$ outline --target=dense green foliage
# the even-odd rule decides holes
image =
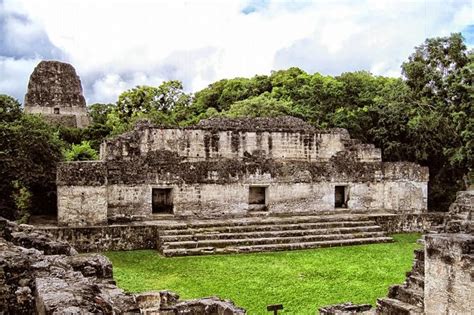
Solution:
[[[249,314],[267,314],[265,305],[283,303],[285,314],[315,314],[317,308],[326,305],[345,302],[350,300],[356,303],[368,303],[373,305],[377,298],[386,296],[389,286],[395,283],[402,283],[405,278],[405,272],[410,270],[413,257],[413,250],[420,246],[416,244],[417,234],[395,235],[395,243],[354,246],[298,251],[210,256],[167,258],[162,257],[155,251],[107,252],[106,256],[111,259],[114,266],[114,277],[120,287],[128,291],[137,292],[152,290],[168,289],[177,292],[185,299],[216,295],[222,298],[232,299],[237,305],[246,308]]]
[[[0,123],[5,123],[12,122],[16,120],[20,117],[22,113],[21,109],[20,104],[17,100],[9,96],[4,94],[0,94]]]
[[[288,115],[292,115],[292,102],[285,100],[272,98],[270,94],[267,91],[266,93],[233,103],[230,107],[229,110],[224,112],[224,116],[232,118],[245,117],[272,117]]]
[[[98,151],[101,142],[106,138],[131,130],[139,119],[150,119],[154,124],[186,126],[211,117],[252,117],[290,115],[304,119],[318,128],[342,127],[348,129],[352,137],[381,147],[384,161],[413,161],[430,168],[429,208],[433,210],[446,210],[448,205],[453,201],[455,192],[463,188],[474,177],[472,173],[474,142],[473,87],[474,53],[467,49],[460,34],[453,34],[448,37],[426,39],[402,65],[403,78],[391,78],[373,75],[365,71],[344,73],[338,76],[325,76],[318,73],[310,74],[295,67],[249,78],[224,79],[211,84],[206,88],[193,94],[186,94],[180,81],[166,81],[157,87],[139,86],[123,92],[115,104],[94,104],[88,107],[94,123],[85,129],[46,126],[40,119],[23,114],[19,102],[8,96],[0,94],[0,129],[2,135],[0,151],[1,175],[0,191],[4,201],[0,201],[0,208],[14,207],[11,198],[11,180],[18,180],[29,189],[41,186],[41,177],[45,179],[45,199],[54,198],[55,186],[50,184],[54,176],[55,163],[61,159],[60,151],[75,152],[86,149],[82,143],[86,140],[92,150]],[[94,152],[88,149],[71,159],[96,158]],[[32,208],[36,209],[45,207],[44,203],[38,204],[33,192]],[[27,173],[15,169],[25,161]],[[26,162],[22,155],[33,159]],[[39,147],[44,147],[44,153],[40,153]],[[28,148],[30,139],[33,144]],[[16,144],[14,139],[20,139]]]
[[[19,113],[17,118],[11,121],[0,122],[0,197],[0,215],[12,219],[24,218],[31,205],[40,209],[55,209],[55,190],[56,164],[64,158],[62,154],[64,145],[53,128],[42,120],[41,117]]]
[[[80,144],[76,145],[77,144],[72,144],[70,149],[65,152],[65,159],[68,161],[78,161],[97,160],[99,157],[97,153],[91,146],[89,141],[82,141]]]

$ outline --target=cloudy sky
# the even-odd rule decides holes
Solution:
[[[247,77],[293,66],[299,67],[309,72],[336,75],[346,71],[367,70],[379,75],[400,76],[400,65],[425,38],[448,35],[453,32],[462,32],[471,48],[474,42],[473,0],[330,0],[308,1],[274,0],[186,0],[0,0],[0,93],[10,94],[23,102],[29,75],[41,59],[61,60],[73,64],[81,78],[88,104],[99,102],[114,102],[122,91],[140,84],[157,85],[164,80],[177,79],[183,81],[187,91],[196,91],[219,79],[241,76]]]

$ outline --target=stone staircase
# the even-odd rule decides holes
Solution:
[[[424,249],[418,249],[414,251],[415,257],[414,263],[411,271],[407,272],[407,276],[404,284],[391,286],[389,290],[388,297],[379,299],[377,301],[377,305],[376,314],[393,315],[410,315],[423,314],[424,306]]]
[[[363,215],[352,215],[293,216],[289,217],[252,217],[240,219],[224,220],[211,220],[181,223],[165,226],[159,229],[159,242],[158,247],[163,256],[175,256],[257,252],[270,251],[278,251],[349,245],[367,244],[392,241],[380,227]]]

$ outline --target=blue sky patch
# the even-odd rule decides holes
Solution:
[[[466,44],[470,46],[474,46],[474,24],[471,24],[464,28],[461,32],[466,41]]]
[[[240,11],[246,15],[263,10],[264,9],[268,6],[270,1],[268,0],[251,0],[248,5]]]

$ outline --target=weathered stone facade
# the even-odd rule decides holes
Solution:
[[[58,222],[65,225],[86,225],[106,223],[107,218],[122,217],[134,217],[149,218],[155,213],[168,213],[178,217],[216,218],[223,217],[244,217],[255,211],[276,215],[289,214],[315,214],[337,208],[364,213],[384,212],[401,213],[421,213],[427,210],[427,191],[428,169],[412,163],[382,163],[380,150],[371,145],[362,144],[350,138],[346,130],[338,129],[319,131],[298,119],[286,117],[274,119],[265,118],[232,120],[226,119],[211,119],[194,126],[185,128],[163,128],[150,125],[145,122],[138,124],[134,130],[104,143],[101,148],[101,161],[61,163],[57,173],[58,194]]]
[[[471,314],[474,309],[474,236],[469,234],[434,234],[425,236],[425,271],[424,302],[426,314]]]
[[[90,122],[83,93],[80,79],[72,65],[66,63],[55,61],[41,61],[34,70],[30,77],[28,88],[24,102],[25,112],[30,113],[43,115],[46,120],[52,123],[72,127],[84,128],[88,126]]]

